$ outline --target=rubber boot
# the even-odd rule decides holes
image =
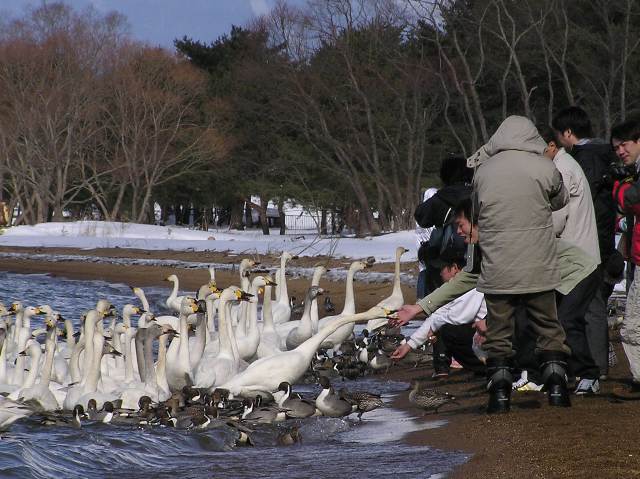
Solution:
[[[506,359],[489,358],[487,361],[487,389],[489,393],[489,399],[487,409],[487,413],[491,414],[502,413],[506,413],[510,411],[510,397],[512,389],[513,378],[510,369],[510,362]]]
[[[543,390],[547,392],[549,405],[559,407],[571,407],[570,397],[567,385],[567,364],[565,354],[560,352],[545,352],[540,355],[541,363],[542,379],[544,386]]]

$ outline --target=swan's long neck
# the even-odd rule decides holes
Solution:
[[[313,333],[317,332],[318,328],[319,315],[318,306],[318,301],[316,296],[312,301],[311,310],[311,324]],[[313,275],[312,279],[311,286],[318,286],[323,272],[323,268],[316,268]]]
[[[281,292],[281,280],[282,282],[281,273],[281,268],[278,268],[275,273],[276,281],[277,281],[275,289],[275,301],[279,303]]]
[[[287,305],[289,304],[288,290],[287,286],[286,277],[286,259],[283,255],[281,258],[280,277],[278,283],[280,286],[280,292],[279,303]]]
[[[33,314],[28,312],[23,313],[22,322],[22,328],[23,328],[30,331],[31,329],[31,325],[30,321]]]
[[[229,320],[229,310],[226,305],[231,304],[226,300],[220,299],[218,307],[218,311],[219,345],[219,354],[223,353],[230,356],[233,356],[233,349],[232,340],[233,330]]]
[[[206,299],[207,317],[207,329],[208,333],[206,339],[207,343],[208,342],[213,333],[216,331],[215,326],[215,322],[214,317],[215,319],[216,304],[215,300],[210,296]]]
[[[56,343],[56,328],[54,327],[49,331],[47,333],[47,337],[45,347],[45,358],[43,366],[41,375],[40,384],[44,384],[46,388],[49,386],[52,370],[55,352],[57,344]]]
[[[307,294],[304,304],[304,310],[299,324],[298,331],[301,334],[312,334],[312,318],[311,318],[313,302],[316,298],[311,298],[312,294]]]
[[[115,327],[112,334],[113,340],[113,346],[118,352],[122,353],[123,349],[121,336],[122,334],[121,330],[117,327]],[[121,371],[125,368],[124,359],[124,355],[116,356],[115,359],[116,371]]]
[[[10,340],[8,333],[5,333],[3,340],[2,348],[0,352],[0,383],[7,383],[7,366],[6,359],[8,344]]]
[[[257,283],[251,285],[251,293],[253,296],[253,301],[250,301],[247,307],[247,315],[248,319],[245,332],[247,336],[248,335],[253,332],[257,329],[258,305],[258,292],[260,287]]]
[[[150,306],[145,294],[143,290],[139,288],[137,288],[134,293],[140,300],[144,310],[146,311],[150,311]],[[174,289],[177,295],[177,285],[174,285]]]
[[[138,328],[136,334],[134,342],[135,346],[136,354],[136,360],[138,368],[138,372],[140,377],[141,382],[146,382],[146,364],[144,361],[144,342],[146,338],[147,330],[149,328]]]
[[[172,279],[170,280],[173,284],[173,288],[171,293],[168,298],[168,301],[176,299],[178,295],[179,285],[179,281],[176,279]],[[144,309],[147,310],[147,308]]]
[[[201,359],[206,345],[206,341],[208,336],[207,325],[207,317],[202,314],[198,314],[197,322],[196,324],[195,341],[190,351],[190,358],[191,364],[195,366],[199,363]]]
[[[146,378],[145,379],[145,385],[153,388],[157,385],[153,357],[153,343],[156,336],[149,330],[145,338],[144,345],[144,357]]]
[[[100,379],[101,368],[100,367],[103,352],[104,336],[98,332],[95,332],[92,339],[94,352],[90,370],[85,383],[85,392],[94,392],[97,390],[97,386]]]
[[[85,350],[86,336],[83,335],[75,345],[72,352],[69,362],[69,366],[71,381],[72,383],[76,383],[82,381],[82,376],[79,363],[81,353]]]
[[[400,250],[396,254],[395,270],[394,283],[392,295],[398,297],[403,297],[401,286],[400,277],[400,261],[402,253]]]
[[[188,319],[187,315],[181,312],[179,318],[179,332],[180,336],[178,354],[179,361],[184,365],[189,365],[189,341],[187,319]]]
[[[41,352],[39,344],[38,346],[29,349],[29,355],[31,359],[30,369],[26,378],[23,384],[23,388],[30,388],[34,386],[37,377],[39,372],[39,363],[41,356]]]
[[[96,326],[91,314],[87,314],[84,324],[84,336],[85,340],[84,349],[84,355],[86,367],[82,367],[83,375],[84,380],[86,381],[89,369],[92,363],[94,355],[94,343],[93,339]]]
[[[272,300],[271,296],[272,290],[272,285],[265,285],[262,315],[264,324],[263,328],[263,332],[265,331],[274,332],[275,330],[272,313]]]
[[[369,320],[381,316],[372,314],[371,312],[364,312],[362,313],[349,315],[343,318],[337,319],[324,327],[320,331],[293,350],[297,351],[309,357],[309,362],[322,343],[322,342],[338,329],[345,325],[359,321]]]
[[[167,334],[162,334],[159,339],[158,355],[158,359],[156,365],[156,382],[159,388],[161,388],[165,393],[170,391],[168,383],[166,376],[166,368],[167,346]]]
[[[123,323],[127,328],[131,327],[131,313],[127,308],[123,313],[122,318],[123,316]]]
[[[76,343],[74,335],[73,324],[71,320],[66,318],[65,322],[66,340],[67,344],[67,348],[72,348],[74,347]]]
[[[19,332],[21,331],[23,322],[23,311],[21,310],[16,313],[15,320],[13,325],[12,334],[12,342],[15,343],[17,349],[18,346],[17,344],[18,342]],[[21,351],[16,351],[19,352]]]
[[[353,284],[356,271],[353,267],[349,269],[346,282],[346,288],[345,301],[342,313],[342,315],[350,315],[355,314],[354,284]]]
[[[136,335],[136,330],[132,328],[127,328],[125,334],[124,350],[125,370],[125,381],[128,383],[134,380],[131,342],[135,333]]]

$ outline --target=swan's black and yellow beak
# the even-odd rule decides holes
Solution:
[[[253,296],[254,295],[244,292],[246,291],[241,290],[237,290],[236,289],[235,294],[238,300],[243,301],[249,301]]]

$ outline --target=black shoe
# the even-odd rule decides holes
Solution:
[[[541,362],[542,378],[544,385],[543,390],[547,392],[549,405],[557,407],[570,407],[571,403],[567,381],[566,369],[567,365],[564,354],[559,352],[546,352],[541,355]]]
[[[511,374],[508,360],[504,359],[488,359],[487,364],[487,379],[488,377],[487,389],[489,393],[489,399],[487,409],[487,414],[506,413],[510,411],[510,398],[512,387],[512,383],[513,379]]]

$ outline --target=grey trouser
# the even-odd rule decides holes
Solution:
[[[485,294],[485,298],[488,312],[487,317],[487,329],[486,340],[483,347],[489,358],[510,358],[512,354],[512,339],[514,332],[515,312],[518,305],[522,305],[526,311],[533,330],[537,336],[536,345],[536,352],[562,352],[569,355],[571,351],[565,344],[565,334],[558,320],[555,290],[537,293],[506,295]]]
[[[627,296],[626,309],[623,323],[620,332],[624,351],[628,359],[631,372],[634,382],[640,382],[640,275],[637,270]]]

